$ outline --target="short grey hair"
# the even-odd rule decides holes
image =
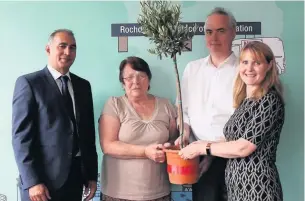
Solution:
[[[228,16],[229,20],[229,25],[234,29],[236,28],[237,24],[236,20],[232,13],[224,8],[220,7],[216,7],[206,16],[208,17],[214,14],[222,15],[227,16]],[[204,27],[205,29],[205,26]]]
[[[74,35],[73,31],[69,29],[58,29],[54,31],[50,34],[48,41],[48,44],[50,44],[53,40],[57,33],[62,33],[62,32],[66,33],[74,38],[75,38]]]

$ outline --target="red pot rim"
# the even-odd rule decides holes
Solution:
[[[164,148],[162,149],[166,152],[173,153],[178,153],[180,151],[180,147],[178,146],[172,145],[174,146],[166,147],[168,148]]]

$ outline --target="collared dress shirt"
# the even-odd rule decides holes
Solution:
[[[181,84],[182,102],[184,122],[190,125],[193,136],[198,140],[216,141],[224,138],[223,129],[225,124],[234,111],[233,104],[233,89],[234,83],[237,73],[237,66],[238,62],[236,57],[232,51],[230,56],[226,59],[216,68],[211,62],[210,56],[197,60],[189,62],[184,70]]]

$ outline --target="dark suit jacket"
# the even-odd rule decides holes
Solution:
[[[13,98],[12,133],[12,140],[13,148],[20,175],[21,188],[26,189],[32,186],[43,182],[48,188],[57,189],[63,185],[67,178],[69,173],[72,156],[73,134],[73,124],[64,105],[61,93],[54,79],[47,68],[33,73],[21,76],[16,81]],[[88,81],[70,73],[74,94],[76,109],[76,119],[79,137],[80,141],[80,145],[84,183],[90,180],[97,180],[97,156],[95,142],[95,134],[93,105],[91,87]]]

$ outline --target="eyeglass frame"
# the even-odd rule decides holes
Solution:
[[[123,77],[123,80],[127,80],[125,81],[130,82],[134,80],[134,78],[139,77],[140,80],[142,81],[147,78],[148,78],[147,74],[146,73],[140,74],[141,73],[137,73],[130,76],[126,77]]]

